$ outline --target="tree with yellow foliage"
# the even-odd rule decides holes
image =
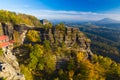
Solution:
[[[77,62],[79,62],[83,61],[86,56],[85,53],[81,52],[77,53],[76,52]]]
[[[26,37],[27,37],[28,41],[33,42],[40,42],[40,35],[38,31],[33,30],[29,30]]]

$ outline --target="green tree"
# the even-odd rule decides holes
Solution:
[[[49,53],[50,54],[46,54],[45,57],[45,65],[46,63],[45,70],[48,74],[49,73],[53,72],[56,68],[56,56]]]
[[[31,72],[28,67],[27,67],[24,65],[20,65],[21,71],[24,75],[26,80],[33,80],[33,76]]]
[[[65,25],[62,23],[56,25],[56,29],[59,30],[65,31]]]
[[[74,70],[76,66],[75,65],[75,61],[72,59],[71,58],[67,65],[67,69],[70,70]]]
[[[0,56],[3,56],[3,51],[1,47],[0,50]]]
[[[40,42],[40,36],[38,31],[33,30],[29,30],[26,37],[27,37],[28,41],[33,42]]]
[[[30,54],[30,58],[29,67],[33,70],[35,70],[39,62],[39,66],[40,65],[39,61],[43,56],[43,46],[37,44],[35,45],[34,45],[32,49]],[[41,65],[42,65],[42,64],[41,63]]]
[[[52,23],[47,23],[49,24],[45,24],[44,27],[45,30],[52,28]]]
[[[50,42],[49,40],[44,40],[43,43],[44,48],[46,52],[50,52],[51,51],[51,47]]]

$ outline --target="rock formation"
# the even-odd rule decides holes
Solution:
[[[66,27],[65,27],[61,29],[59,29],[55,27],[47,29],[41,28],[30,28],[27,26],[23,24],[17,25],[13,25],[9,23],[0,23],[0,35],[5,35],[9,36],[10,41],[11,40],[13,40],[17,43],[19,43],[19,45],[27,42],[28,44],[26,37],[27,32],[32,29],[33,30],[35,30],[39,32],[39,35],[41,40],[40,41],[42,42],[39,42],[40,44],[44,42],[44,40],[49,40],[51,44],[51,46],[55,44],[58,46],[60,46],[63,42],[69,50],[74,50],[80,52],[82,52],[86,54],[86,58],[91,58],[92,54],[91,50],[90,49],[90,41],[91,43],[90,39],[88,39],[81,31],[80,32],[78,28]],[[16,58],[11,51],[13,49],[5,48],[4,49],[4,56],[0,58],[1,59],[0,68],[0,77],[8,78],[6,79],[9,80],[25,80],[24,77],[25,76],[21,74],[20,71],[18,61],[17,63]]]
[[[87,57],[90,56],[91,58],[92,53],[90,49],[90,43],[91,43],[90,39],[88,39],[81,31],[80,32],[78,28],[66,27],[65,27],[61,29],[59,29],[55,27],[49,29],[39,28],[28,28],[30,27],[24,24],[16,25],[12,26],[10,23],[4,24],[2,22],[2,27],[4,32],[3,32],[4,34],[9,36],[10,39],[14,39],[15,41],[16,42],[20,44],[26,43],[27,42],[26,39],[26,35],[27,31],[32,29],[33,30],[39,31],[40,35],[41,42],[42,44],[44,40],[49,40],[52,46],[54,44],[59,44],[56,46],[58,46],[63,43],[65,43],[66,47],[72,50],[80,51],[86,53]],[[0,34],[2,34],[1,32]]]
[[[2,47],[2,51],[3,51],[0,56],[0,79],[3,78],[7,80],[25,80],[24,75],[20,73],[20,70],[19,65],[17,61],[16,57],[12,51],[13,47],[13,45],[7,45],[9,46],[4,46]],[[10,40],[14,39],[13,38],[14,29],[12,24],[8,23],[10,24],[6,23],[8,24],[2,23],[0,23],[0,36],[1,36],[5,35],[9,37]]]
[[[5,78],[7,80],[25,80],[24,75],[20,73],[20,70],[19,65],[16,58],[11,51],[11,48],[9,47],[5,47],[1,49],[3,49],[3,55],[0,56],[0,78]]]
[[[49,40],[51,44],[52,45],[57,44],[57,46],[58,46],[63,43],[65,43],[66,47],[69,49],[78,51],[83,52],[87,54],[87,57],[92,56],[92,53],[90,49],[90,43],[91,43],[90,39],[88,39],[81,31],[80,32],[78,28],[66,27],[64,28],[66,29],[56,29],[58,28],[47,29],[47,30],[43,28],[34,29],[40,32],[40,40],[42,44],[44,40]]]

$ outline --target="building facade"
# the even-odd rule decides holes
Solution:
[[[5,35],[1,36],[0,37],[0,48],[6,47],[12,44],[13,44],[13,40],[9,40],[9,37]]]

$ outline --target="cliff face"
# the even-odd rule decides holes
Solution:
[[[4,55],[0,56],[0,78],[5,78],[7,80],[25,80],[24,75],[20,73],[20,70],[19,65],[16,58],[11,51],[10,47],[6,47],[8,48],[3,48],[3,54]]]
[[[78,28],[65,27],[64,29],[56,29],[58,28],[46,29],[48,30],[41,28],[35,30],[39,31],[40,35],[41,42],[42,44],[44,40],[49,40],[51,44],[52,45],[57,44],[57,46],[59,46],[63,43],[65,44],[68,49],[82,52],[86,53],[87,57],[91,57],[92,55],[92,53],[90,49],[90,43],[91,43],[90,39],[88,39],[81,31],[80,32]]]
[[[77,28],[66,27],[61,29],[55,27],[55,28],[46,29],[42,28],[32,28],[33,31],[34,30],[35,30],[39,32],[40,38],[40,40],[42,44],[44,40],[49,40],[51,44],[52,45],[57,44],[57,46],[62,45],[60,44],[64,43],[68,49],[79,51],[86,53],[89,57],[90,55],[91,57],[92,53],[90,49],[90,43],[91,43],[90,39],[89,39]],[[2,30],[0,31],[0,35],[8,35],[10,39],[12,39],[17,43],[19,43],[19,45],[24,43],[24,40],[26,40],[26,33],[27,33],[29,29],[32,30],[29,27],[23,24],[19,25],[15,25],[13,26],[12,24],[8,23],[6,24],[2,23],[1,22],[0,27]]]
[[[51,46],[55,45],[60,46],[64,43],[66,45],[67,49],[72,50],[79,51],[77,52],[82,52],[86,54],[86,58],[90,58],[92,57],[92,53],[90,49],[90,45],[91,41],[77,28],[65,27],[60,29],[56,27],[48,29],[40,28],[30,28],[27,26],[23,24],[19,25],[13,25],[9,23],[0,23],[0,36],[2,35],[6,35],[8,36],[10,40],[14,40],[16,44],[17,42],[19,45],[27,42],[28,44],[26,37],[27,32],[30,30],[34,30],[39,32],[39,36],[41,40],[40,41],[39,43],[42,44],[45,40],[49,40],[51,44]],[[5,48],[4,51],[4,57],[0,58],[2,63],[0,65],[1,66],[0,77],[4,77],[8,79],[6,80],[15,80],[19,79],[20,80],[24,80],[24,76],[21,74],[20,73],[19,65],[17,61],[16,62],[16,58],[11,51],[12,49]],[[3,66],[6,66],[6,70],[4,71],[5,70],[1,70],[5,67]],[[7,75],[2,75],[5,74]],[[57,62],[59,63],[59,61]],[[59,64],[57,65],[59,66]]]
[[[11,40],[13,37],[13,29],[14,31],[13,26],[11,23],[0,23],[0,28],[1,30],[0,35],[8,35]]]
[[[17,25],[13,25],[10,23],[0,23],[0,36],[5,35],[7,35],[8,36],[10,40],[14,40],[15,42],[16,43],[20,45],[21,44],[23,44],[25,36],[26,33],[29,28],[30,27],[23,24]]]
[[[17,61],[16,57],[12,51],[12,50],[14,46],[12,44],[6,47],[2,47],[2,51],[4,52],[1,52],[0,59],[0,79],[3,78],[5,78],[7,80],[25,80],[24,75],[20,73],[20,70],[19,65]],[[14,28],[12,24],[8,23],[4,24],[6,23],[0,23],[0,36],[7,35],[11,41],[12,39],[13,41],[14,29]],[[2,41],[4,42],[7,40]]]

